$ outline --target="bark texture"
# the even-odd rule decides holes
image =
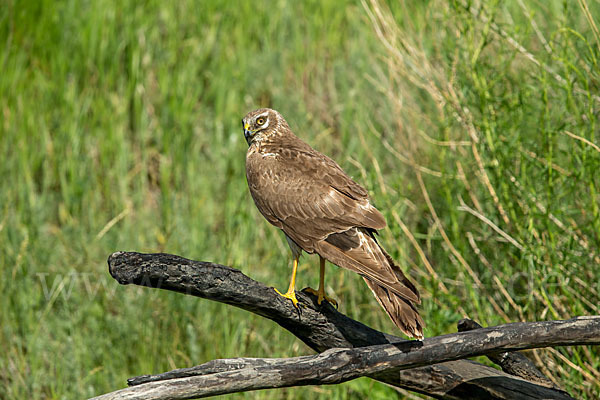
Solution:
[[[255,313],[275,321],[320,354],[286,359],[263,359],[241,358],[212,361],[196,367],[180,369],[157,375],[131,378],[128,382],[132,387],[101,396],[96,399],[137,398],[168,399],[195,398],[242,391],[289,386],[338,383],[364,376],[398,387],[444,399],[569,399],[568,394],[548,384],[542,374],[524,360],[510,356],[514,350],[538,347],[600,343],[600,317],[581,317],[570,320],[507,324],[491,328],[481,328],[461,320],[461,329],[468,331],[416,341],[409,341],[375,330],[345,316],[327,303],[319,306],[315,296],[302,292],[296,293],[302,307],[300,312],[271,288],[253,280],[234,268],[208,262],[194,261],[170,254],[145,254],[129,252],[112,253],[108,260],[110,273],[120,284],[134,284],[180,292],[229,304]],[[487,354],[501,365],[505,359],[514,359],[503,366],[507,373],[462,358]],[[520,376],[510,375],[520,368],[528,371]]]

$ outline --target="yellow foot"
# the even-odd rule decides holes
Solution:
[[[310,293],[318,297],[318,304],[321,305],[322,301],[325,300],[331,304],[338,308],[338,304],[336,300],[316,290],[309,287],[306,288],[302,290],[305,292]]]
[[[283,294],[277,289],[275,288],[273,289],[281,296],[291,300],[295,308],[299,309],[298,301],[295,294],[295,291],[288,291],[287,293]]]

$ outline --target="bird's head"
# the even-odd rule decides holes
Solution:
[[[262,108],[249,112],[242,120],[242,124],[245,138],[249,146],[255,142],[261,141],[273,134],[277,132],[279,127],[285,123],[285,121],[281,115],[275,110],[267,108]]]

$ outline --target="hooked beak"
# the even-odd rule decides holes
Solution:
[[[251,140],[254,135],[255,131],[250,130],[249,128],[249,124],[245,123],[243,126],[244,136],[248,144],[252,143],[251,142]]]

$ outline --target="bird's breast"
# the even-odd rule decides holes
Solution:
[[[269,186],[276,182],[280,181],[281,172],[284,170],[280,164],[278,153],[270,151],[261,152],[260,150],[252,153],[248,153],[246,160],[246,173],[250,186],[256,187],[265,186]]]

